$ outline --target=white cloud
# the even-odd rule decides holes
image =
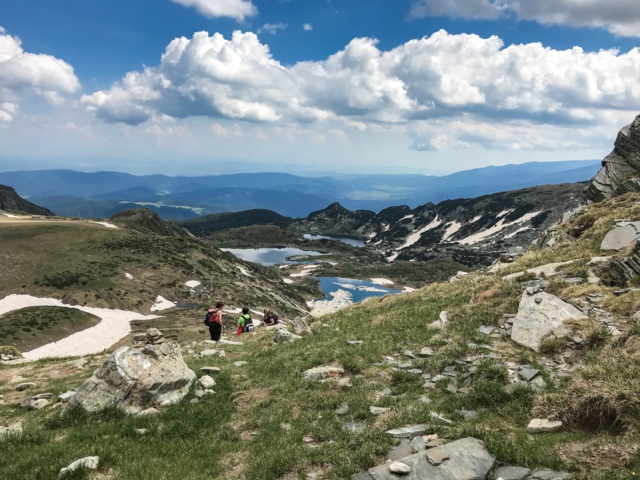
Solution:
[[[170,0],[186,7],[191,7],[195,8],[203,15],[209,18],[220,17],[228,17],[233,18],[239,21],[244,21],[246,17],[254,16],[258,13],[257,9],[253,4],[251,0]]]
[[[23,51],[20,40],[16,37],[7,35],[2,27],[0,27],[0,121],[8,122],[13,120],[18,110],[18,105],[23,98],[29,95],[34,95],[42,98],[51,103],[60,103],[60,96],[74,93],[80,88],[80,84],[69,64],[55,57],[49,55],[28,53]]]
[[[309,23],[305,23],[303,26],[303,30],[308,31],[312,31],[313,29],[313,25]]]
[[[636,87],[640,73],[640,48],[623,53],[613,50],[586,52],[577,47],[567,50],[554,50],[538,43],[504,46],[500,38],[464,34],[454,35],[440,30],[429,37],[413,40],[387,51],[380,50],[373,39],[355,38],[342,50],[322,61],[302,62],[286,67],[273,58],[267,45],[261,43],[255,34],[235,32],[229,41],[219,34],[196,33],[192,39],[178,38],[169,44],[158,66],[127,74],[122,81],[108,90],[84,96],[82,100],[88,109],[106,121],[136,124],[163,116],[182,118],[198,116],[287,126],[331,122],[331,130],[342,124],[351,129],[406,129],[416,150],[467,148],[474,143],[494,147],[496,137],[517,150],[543,146],[547,133],[535,136],[532,132],[544,131],[538,125],[567,125],[574,129],[615,124],[621,115],[631,116],[640,109],[640,90]],[[456,129],[437,136],[426,125],[435,125],[443,118]],[[522,134],[516,139],[504,138],[500,133],[508,124]],[[558,138],[557,146],[566,145]]]
[[[257,33],[259,34],[263,32],[265,32],[276,35],[278,31],[286,29],[289,26],[285,23],[280,22],[280,23],[275,24],[267,23],[258,29]]]
[[[211,126],[210,130],[213,135],[219,138],[225,138],[238,137],[242,136],[242,131],[239,126],[240,125],[235,124],[229,127],[225,127],[218,123],[216,123]]]
[[[482,19],[494,19],[512,14],[517,20],[530,20],[545,24],[552,24],[605,29],[617,36],[640,37],[640,3],[636,0],[617,0],[613,2],[604,2],[600,0],[414,0],[409,15],[414,18],[424,18],[428,16],[443,16],[455,18]]]

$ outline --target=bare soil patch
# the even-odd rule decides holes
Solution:
[[[239,411],[245,411],[250,409],[254,406],[260,403],[272,395],[272,391],[269,389],[253,389],[250,390],[239,392],[234,396],[234,400],[236,404]]]

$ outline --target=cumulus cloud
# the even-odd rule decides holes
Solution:
[[[303,30],[308,31],[312,31],[313,29],[313,25],[309,23],[305,23],[303,26]]]
[[[253,4],[251,0],[170,0],[186,7],[193,7],[203,15],[209,18],[220,17],[228,17],[233,18],[239,21],[244,21],[246,17],[254,16],[258,13],[257,9]]]
[[[285,23],[280,22],[276,24],[268,23],[267,23],[258,29],[258,34],[265,32],[272,34],[276,34],[278,31],[286,29],[289,26]]]
[[[69,64],[55,57],[49,55],[24,52],[19,39],[5,33],[4,29],[0,26],[0,121],[8,122],[13,120],[18,110],[18,105],[23,96],[31,94],[39,96],[50,102],[58,102],[61,95],[66,95],[74,93],[80,88],[80,84]]]
[[[577,47],[567,50],[554,50],[537,43],[505,46],[500,38],[465,34],[453,35],[441,30],[428,37],[413,40],[387,51],[380,50],[375,39],[355,38],[342,50],[322,61],[306,62],[285,66],[272,57],[267,45],[261,43],[255,34],[235,32],[229,40],[218,34],[196,33],[191,39],[177,38],[169,44],[158,66],[131,73],[111,89],[84,96],[82,100],[88,109],[106,121],[136,124],[165,115],[176,118],[197,116],[283,125],[294,125],[333,121],[357,129],[417,125],[444,119],[472,118],[476,122],[527,122],[534,124],[585,126],[611,122],[611,115],[621,111],[630,114],[640,109],[640,90],[636,87],[640,73],[640,48],[623,53],[613,50],[586,52]],[[455,139],[435,138],[429,134],[415,136],[414,147],[419,150],[436,149],[449,144],[463,149],[468,144],[487,141],[495,132],[484,135],[461,131]]]
[[[568,25],[574,27],[580,27],[603,28],[618,36],[640,37],[640,3],[636,0],[617,0],[613,2],[604,2],[598,0],[443,0],[414,0],[409,15],[414,18],[424,18],[428,16],[443,16],[455,18],[482,19],[493,19],[507,15],[511,15],[520,20],[530,20],[545,24]]]

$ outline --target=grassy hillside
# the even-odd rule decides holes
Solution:
[[[433,284],[413,293],[373,299],[314,321],[296,344],[273,345],[271,331],[241,337],[243,346],[220,345],[226,352],[225,358],[200,358],[198,352],[211,346],[191,342],[205,331],[187,326],[172,333],[182,343],[186,361],[194,371],[205,365],[222,367],[215,395],[205,396],[199,403],[189,403],[192,397],[154,417],[127,418],[115,410],[92,416],[73,411],[61,416],[56,408],[27,412],[13,405],[20,399],[8,379],[17,374],[39,383],[39,389],[59,393],[79,384],[93,368],[62,374],[70,370],[63,360],[50,360],[24,366],[0,366],[1,424],[22,417],[25,422],[25,435],[7,440],[0,449],[0,479],[54,479],[61,467],[85,455],[100,455],[102,478],[170,479],[187,478],[305,479],[310,475],[323,479],[343,479],[385,460],[396,442],[383,434],[386,429],[417,423],[430,424],[430,432],[448,440],[471,436],[482,439],[500,463],[533,468],[563,469],[572,472],[575,480],[622,480],[633,478],[640,469],[640,368],[640,327],[631,317],[640,307],[640,290],[569,282],[569,278],[587,277],[587,260],[602,253],[598,245],[617,219],[640,220],[640,196],[629,196],[591,206],[560,229],[565,235],[559,246],[529,253],[497,274],[475,272],[454,283]],[[577,305],[591,305],[590,319],[570,324],[572,336],[545,345],[541,354],[519,346],[498,332],[517,309],[524,286],[536,275],[529,273],[513,281],[502,276],[552,262],[576,260],[547,281],[546,291]],[[320,383],[302,379],[304,370],[321,365],[341,366],[346,371],[343,380]],[[545,383],[537,387],[510,385],[509,366],[538,368]],[[565,428],[555,433],[532,435],[525,433],[529,419],[550,417],[564,420]],[[450,320],[443,330],[426,328],[446,310]],[[613,336],[600,318],[607,317],[620,333]],[[451,426],[433,419],[433,411],[454,422]],[[371,405],[390,409],[379,416],[370,412]],[[478,331],[481,326],[496,328],[491,336]],[[426,346],[434,353],[423,358],[417,355]],[[101,478],[81,472],[75,478]],[[144,437],[135,432],[139,427],[148,429]],[[104,357],[95,357],[90,361],[96,367]],[[348,340],[362,340],[362,345],[348,345]],[[412,373],[403,362],[422,372]],[[471,409],[477,413],[473,418],[464,414]],[[240,360],[248,362],[242,367],[233,364]],[[434,385],[422,386],[435,376]],[[628,250],[614,254],[622,258]]]

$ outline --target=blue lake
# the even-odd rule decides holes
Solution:
[[[363,280],[337,277],[318,277],[320,284],[320,288],[326,297],[332,297],[335,292],[342,290],[350,294],[352,303],[356,303],[371,297],[378,297],[401,292],[401,290],[393,289],[386,286],[379,285],[367,280]]]
[[[308,234],[304,234],[303,237],[308,240],[319,240],[323,239],[334,240],[342,242],[355,247],[364,247],[365,243],[363,240],[359,239],[343,237],[338,237],[319,235]]]
[[[285,248],[270,248],[248,249],[242,249],[224,248],[220,250],[232,253],[237,257],[243,260],[261,264],[267,266],[272,266],[280,264],[294,264],[299,262],[287,260],[287,257],[302,255],[309,256],[323,256],[322,252],[308,251],[296,248],[287,247]]]

